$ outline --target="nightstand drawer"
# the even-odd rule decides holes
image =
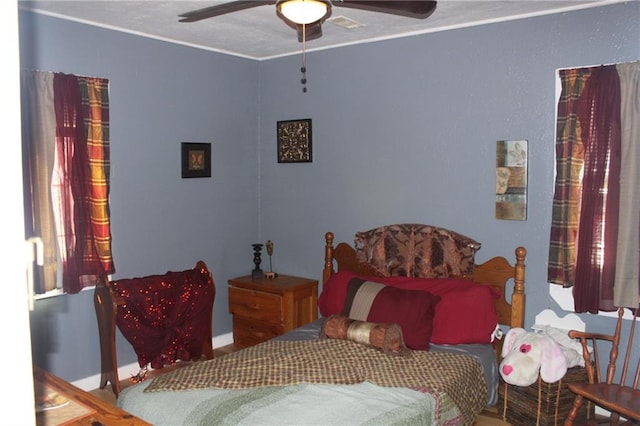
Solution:
[[[272,324],[234,315],[233,320],[233,327],[234,345],[240,347],[245,347],[254,345],[278,336],[285,332],[283,324]]]
[[[318,281],[306,278],[283,275],[279,275],[270,279],[254,279],[251,275],[234,278],[229,280],[229,311],[233,317],[233,328],[234,344],[239,347],[245,347],[254,345],[285,333],[316,319],[317,319],[317,293]]]
[[[280,325],[283,320],[282,311],[282,297],[278,295],[261,292],[253,290],[248,290],[231,287],[229,289],[229,312],[236,316],[246,317],[258,321],[266,321],[271,323]]]

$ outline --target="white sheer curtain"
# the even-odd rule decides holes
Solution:
[[[25,168],[28,172],[25,183],[31,193],[31,205],[27,206],[27,210],[31,212],[31,222],[24,225],[28,228],[28,236],[39,236],[43,242],[44,266],[35,268],[39,277],[35,281],[36,293],[42,293],[55,289],[57,285],[57,261],[56,238],[51,187],[55,158],[56,121],[54,106],[54,90],[53,86],[54,74],[45,72],[25,71],[22,75],[23,92],[25,109],[24,113],[27,119],[23,121],[23,138],[31,142],[24,145],[27,159]]]
[[[616,271],[614,289],[614,306],[637,307],[640,300],[640,191],[639,185],[640,179],[640,62],[621,64],[616,66],[620,81],[621,95],[621,165],[619,221],[617,249]]]

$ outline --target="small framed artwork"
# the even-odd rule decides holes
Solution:
[[[182,178],[196,178],[211,177],[211,143],[199,143],[183,142],[181,145],[181,154]]]
[[[312,162],[312,124],[311,119],[277,121],[277,153],[278,163],[299,163]]]
[[[528,140],[511,140],[509,141],[498,141],[496,147],[496,179],[495,196],[496,200],[495,213],[496,219],[511,220],[527,220],[527,175],[528,153]]]

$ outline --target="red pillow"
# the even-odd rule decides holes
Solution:
[[[488,286],[476,284],[472,287],[454,290],[441,294],[441,301],[436,308],[433,324],[431,342],[437,344],[487,344],[492,342],[492,335],[498,323],[498,319],[494,299],[499,298],[499,293],[493,288]]]
[[[440,302],[440,297],[424,291],[408,290],[386,285],[378,282],[366,281],[356,278],[352,278],[347,287],[347,292],[342,315],[355,320],[377,323],[396,324],[400,326],[406,346],[412,349],[421,350],[428,350],[433,327],[433,319],[436,305]]]
[[[347,293],[347,287],[351,279],[358,277],[366,281],[372,281],[394,286],[398,288],[398,284],[402,283],[411,279],[407,277],[369,277],[359,276],[350,271],[340,271],[333,274],[323,285],[322,291],[318,300],[318,305],[321,315],[325,317],[335,314],[341,314],[344,306]]]
[[[407,290],[418,290],[441,296],[441,300],[436,307],[433,322],[433,331],[431,337],[431,342],[440,344],[491,343],[491,335],[498,323],[494,300],[501,296],[495,288],[464,279],[454,278],[413,278],[396,276],[392,277],[369,277],[359,276],[349,271],[340,271],[331,276],[324,285],[318,303],[321,314],[325,316],[341,313],[347,296],[347,288],[350,280],[356,277],[366,281],[372,281]]]
[[[451,278],[430,279],[416,278],[409,281],[398,282],[389,282],[389,285],[400,285],[405,288],[427,291],[442,297],[441,301],[436,308],[431,342],[437,344],[487,344],[492,342],[492,335],[498,323],[498,318],[494,300],[500,297],[499,291],[489,285],[483,285],[467,279]]]
[[[330,278],[324,283],[318,299],[318,307],[320,312],[323,317],[340,314],[344,305],[349,280],[356,276],[352,272],[346,271],[339,271],[330,276]]]

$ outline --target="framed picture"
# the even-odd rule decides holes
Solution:
[[[197,143],[183,142],[181,145],[181,154],[182,178],[194,178],[211,177],[211,143]]]
[[[277,121],[277,149],[278,163],[289,163],[312,162],[312,128],[311,119],[304,119],[300,120]]]
[[[527,140],[514,140],[510,141],[498,141],[496,147],[496,185],[495,192],[496,202],[495,211],[496,219],[511,220],[526,220],[527,216],[527,182],[528,144]]]

